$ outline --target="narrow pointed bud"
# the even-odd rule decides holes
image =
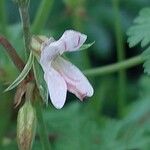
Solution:
[[[18,146],[20,150],[31,150],[33,141],[35,137],[36,125],[36,115],[35,110],[31,104],[31,102],[30,101],[26,101],[25,103],[20,109],[18,113],[17,124],[17,138]]]

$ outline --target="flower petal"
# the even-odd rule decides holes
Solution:
[[[64,47],[64,49],[62,50],[69,51],[73,51],[77,50],[82,46],[85,41],[86,41],[87,37],[85,34],[80,34],[82,33],[72,30],[69,30],[65,31],[61,38],[58,40],[61,41],[63,43]]]
[[[67,88],[70,92],[74,93],[81,101],[84,97],[90,97],[92,96],[94,91],[91,85],[87,79],[78,68],[68,61],[59,56],[59,57],[56,58],[52,65],[53,65],[53,66],[63,77],[67,84]]]
[[[48,69],[47,69],[44,75],[44,78],[47,84],[51,100],[52,104],[58,109],[61,109],[63,106],[66,100],[67,86],[64,80],[59,73],[52,68]]]
[[[66,30],[68,31],[65,31],[61,38],[57,41],[53,41],[55,40],[51,38],[45,42],[43,44],[41,48],[41,55],[40,62],[44,70],[44,66],[47,66],[48,64],[49,63],[54,59],[60,54],[61,54],[65,51],[73,51],[77,50],[82,46],[85,41],[87,37],[86,35],[82,34],[79,32],[71,30]]]
[[[52,43],[48,45],[44,44],[42,47],[40,60],[40,64],[42,65],[44,71],[46,65],[47,67],[51,62],[51,61],[57,57],[60,53],[60,52],[62,49],[62,45],[60,44],[63,44],[59,41],[54,41],[56,42],[52,42]]]

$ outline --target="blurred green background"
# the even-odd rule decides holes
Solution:
[[[148,76],[143,73],[142,64],[124,71],[96,76],[87,76],[90,80],[94,88],[95,93],[93,97],[88,99],[81,103],[76,97],[69,93],[68,93],[66,105],[61,110],[57,110],[50,105],[44,108],[43,115],[52,149],[57,150],[142,150],[150,150],[150,80]],[[119,5],[117,7],[117,1],[113,0],[63,0],[53,1],[47,12],[43,14],[45,17],[40,17],[39,28],[34,28],[35,17],[41,4],[42,0],[30,0],[30,17],[32,34],[38,35],[40,34],[55,37],[55,40],[59,38],[66,29],[74,29],[86,34],[88,37],[87,43],[95,41],[95,44],[87,50],[66,54],[69,60],[82,70],[85,70],[117,62],[140,54],[142,51],[138,46],[132,49],[128,47],[126,31],[132,24],[134,19],[142,8],[150,6],[150,0],[118,0]],[[15,90],[3,94],[4,89],[17,77],[19,73],[5,52],[2,46],[0,46],[0,150],[17,150],[16,135],[16,120],[18,108],[14,108],[13,103]],[[24,48],[22,34],[22,28],[17,4],[11,0],[0,0],[0,34],[6,36],[9,41],[10,41],[22,58],[24,58]],[[33,145],[33,150],[41,150],[42,146],[39,139],[38,130]],[[121,56],[119,57],[118,47],[123,50]]]

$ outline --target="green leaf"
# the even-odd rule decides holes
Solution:
[[[143,65],[144,69],[144,73],[148,73],[146,74],[150,75],[150,57],[148,58],[147,59]]]
[[[55,150],[74,150],[78,149],[89,150],[96,150],[101,149],[100,146],[101,142],[100,135],[101,131],[100,133],[99,127],[95,120],[90,118],[89,111],[84,111],[80,108],[82,108],[80,104],[76,102],[77,103],[72,103],[60,111],[56,111],[55,109],[50,109],[48,106],[47,108],[43,110],[43,115],[45,123],[47,127],[47,132],[48,132],[50,136],[51,134],[55,136],[56,136],[56,140],[53,143]]]
[[[87,49],[92,46],[95,42],[94,40],[94,42],[87,44],[83,44],[80,48],[79,50],[83,50]]]
[[[32,66],[34,58],[32,52],[31,52],[28,60],[24,68],[20,74],[12,84],[6,89],[5,88],[5,92],[11,90],[16,87],[19,83],[21,83],[22,80],[26,77],[30,70]]]
[[[33,67],[34,73],[35,78],[37,86],[39,90],[41,96],[43,100],[47,105],[48,103],[48,89],[46,83],[44,79],[44,75],[43,71],[41,67],[36,59],[34,59]]]
[[[142,53],[144,54],[142,54],[145,59],[145,62],[143,66],[144,68],[144,72],[149,74],[150,76],[150,45],[149,47],[150,41],[150,8],[145,8],[141,10],[138,17],[134,20],[134,25],[130,27],[127,33],[128,37],[128,42],[130,47],[132,47],[140,43],[141,43],[141,47],[143,48],[147,47],[147,49]]]
[[[150,8],[145,8],[141,10],[138,17],[134,20],[134,25],[130,27],[127,33],[128,37],[128,42],[130,47],[133,47],[141,42],[141,47],[143,47],[148,46],[148,45],[150,42]]]
[[[145,59],[145,61],[143,65],[144,69],[144,73],[148,73],[146,74],[150,75],[150,47],[148,47],[142,54],[142,55]]]

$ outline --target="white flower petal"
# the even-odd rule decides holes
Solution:
[[[82,46],[85,41],[86,41],[87,37],[86,35],[76,31],[72,30],[69,30],[65,31],[61,38],[58,40],[62,42],[64,46],[63,45],[64,49],[62,50],[67,51],[73,51],[77,50]]]
[[[64,59],[61,57],[57,57],[53,63],[54,64],[52,64],[55,69],[62,75],[65,80],[67,84],[67,89],[71,92],[75,94],[78,98],[82,100],[85,97],[90,97],[92,96],[94,91],[91,85],[87,79],[78,68],[68,61]]]
[[[61,38],[57,41],[53,41],[55,40],[51,38],[49,40],[44,43],[43,44],[41,48],[41,55],[40,62],[44,70],[44,66],[48,66],[46,65],[51,62],[54,59],[60,54],[61,54],[65,51],[73,51],[77,50],[82,46],[85,41],[87,37],[86,35],[82,34],[79,32],[71,30],[66,30],[68,31],[65,31]]]
[[[56,58],[60,53],[60,52],[62,49],[62,44],[61,46],[62,43],[58,41],[54,41],[56,42],[52,42],[51,44],[47,45],[46,44],[42,47],[40,60],[40,64],[42,65],[44,71],[45,66],[49,66],[47,65],[50,64],[52,60]]]
[[[48,69],[47,69],[44,75],[44,78],[47,84],[51,100],[52,104],[58,109],[61,109],[63,106],[66,100],[67,86],[64,80],[59,73],[52,68]]]

